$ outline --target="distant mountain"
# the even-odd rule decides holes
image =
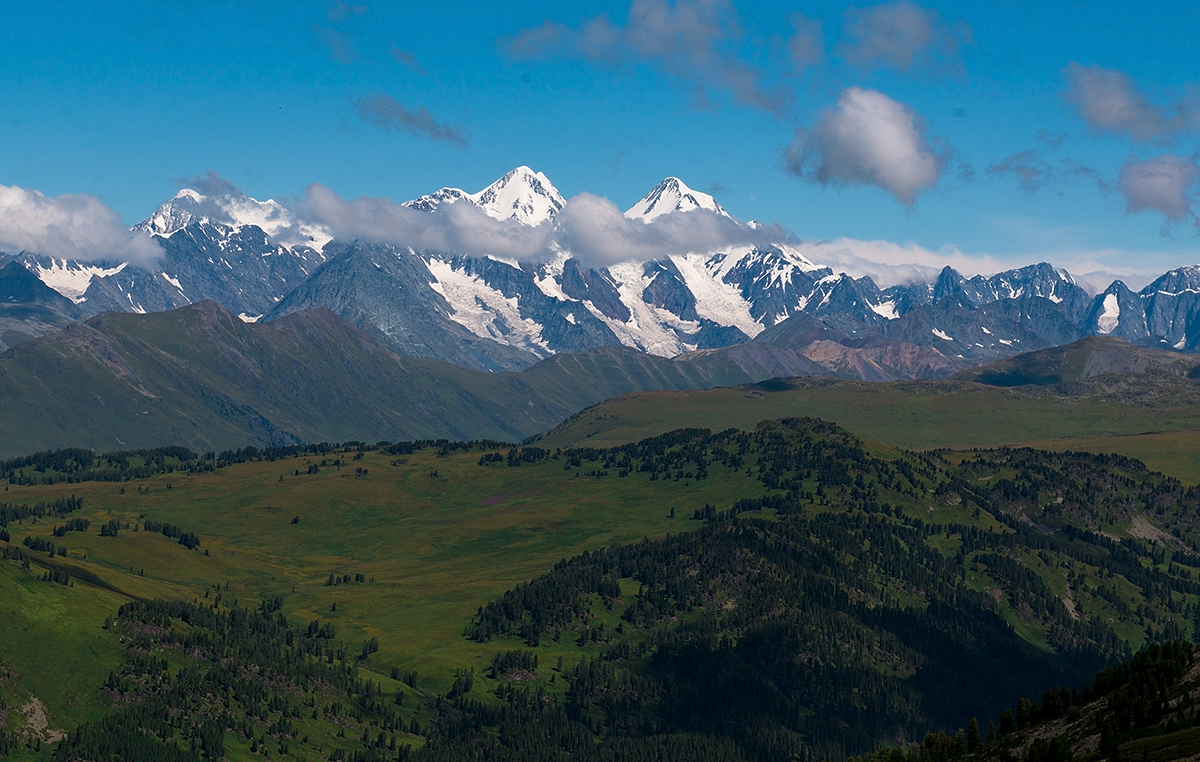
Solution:
[[[66,316],[78,318],[82,312],[74,303],[43,283],[39,278],[19,263],[11,261],[0,268],[0,303],[39,305]]]
[[[331,232],[271,200],[259,201],[234,191],[206,195],[185,188],[136,228],[157,237],[165,255],[155,264],[58,261],[25,251],[16,259],[87,316],[103,311],[156,312],[212,298],[248,322],[325,306],[402,354],[440,359],[478,370],[519,370],[557,354],[621,345],[666,358],[743,344],[800,315],[820,320],[837,338],[825,335],[806,350],[790,338],[788,348],[835,372],[875,379],[938,377],[1028,351],[1061,345],[1089,335],[1116,336],[1142,346],[1200,352],[1200,265],[1173,270],[1136,293],[1118,281],[1093,298],[1065,271],[1044,263],[969,279],[947,266],[934,281],[881,288],[869,277],[855,278],[808,259],[795,241],[732,246],[598,268],[585,265],[564,250],[547,261],[543,253],[509,260],[473,252],[418,249],[351,240],[331,242]],[[522,165],[476,193],[448,187],[405,203],[408,208],[433,214],[448,204],[473,204],[493,218],[528,226],[553,226],[566,201],[545,175]],[[667,215],[686,215],[701,211],[730,216],[713,197],[668,176],[624,213],[649,225]]]
[[[521,349],[481,338],[450,318],[450,310],[444,298],[430,286],[432,277],[424,262],[418,257],[392,246],[355,242],[348,245],[333,244],[327,247],[331,257],[306,280],[271,309],[266,320],[272,321],[299,311],[328,308],[378,340],[409,356],[437,358],[465,367],[486,370],[519,370],[536,363],[539,357]]]

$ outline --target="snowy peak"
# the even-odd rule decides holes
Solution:
[[[511,219],[527,225],[537,225],[548,220],[564,207],[565,200],[545,175],[522,165],[511,171],[478,193],[471,196],[471,200],[483,209],[491,217],[501,220]]]
[[[435,212],[441,205],[464,200],[476,205],[492,218],[499,220],[514,220],[522,224],[536,226],[552,218],[565,204],[565,200],[545,175],[524,165],[509,172],[481,191],[471,194],[457,188],[447,187],[404,203],[403,206],[420,211]]]
[[[228,226],[235,233],[247,226],[256,226],[278,244],[290,247],[307,246],[320,251],[333,236],[323,225],[297,220],[284,206],[271,199],[260,201],[243,194],[203,195],[192,189],[182,189],[147,219],[134,228],[166,239],[195,222]]]
[[[205,197],[191,189],[182,189],[173,198],[159,207],[149,218],[135,226],[134,229],[147,232],[153,235],[168,237],[203,217],[202,207]]]
[[[445,187],[431,194],[427,194],[404,203],[403,206],[423,212],[435,212],[443,203],[451,203],[461,200],[471,200],[471,195],[458,188]]]
[[[672,212],[682,212],[703,209],[725,216],[729,216],[712,196],[692,189],[676,177],[668,177],[661,182],[642,199],[625,212],[626,218],[639,219],[648,222],[657,217]]]

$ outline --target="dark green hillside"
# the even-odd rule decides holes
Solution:
[[[227,758],[459,760],[834,759],[963,727],[970,716],[995,717],[1018,699],[1064,685],[1080,688],[1098,670],[1157,640],[1194,637],[1200,613],[1200,491],[1146,470],[1139,461],[1019,449],[910,454],[869,442],[815,419],[788,419],[741,431],[682,430],[617,448],[554,450],[450,442],[249,450],[210,456],[172,449],[86,458],[82,452],[49,453],[4,464],[9,480],[0,509],[3,586],[0,636],[5,735],[19,759],[202,758],[223,743]]]
[[[714,463],[745,458],[773,496],[695,513],[708,523],[701,531],[579,557],[482,608],[468,634],[482,643],[506,634],[537,647],[546,638],[598,643],[600,656],[566,673],[570,688],[548,717],[529,712],[495,717],[465,701],[458,706],[470,721],[498,725],[500,737],[527,738],[533,724],[550,721],[613,737],[616,746],[649,754],[664,734],[707,735],[715,759],[839,758],[882,742],[920,738],[927,728],[952,728],[971,714],[998,715],[1014,696],[1060,684],[1081,685],[1092,669],[1125,655],[1142,640],[1191,636],[1200,607],[1195,567],[1200,564],[1200,491],[1149,476],[1138,462],[1023,450],[965,454],[945,460],[878,460],[834,428],[793,419],[752,432],[704,438],[663,459],[649,442],[608,451],[579,451],[581,467],[631,465],[667,477],[700,464],[708,450]],[[487,759],[518,759],[536,749],[571,750],[571,733],[524,747],[491,746]],[[487,737],[458,730],[430,745],[451,760]],[[1133,533],[1166,536],[1175,551],[1103,532],[1126,523]],[[879,499],[890,493],[931,505],[915,516]],[[1162,534],[1146,521],[1144,510],[1178,529],[1179,538]],[[769,506],[775,520],[746,519],[747,513]],[[720,757],[717,740],[738,750]]]
[[[0,355],[0,457],[56,447],[89,447],[103,451],[119,448],[182,445],[201,450],[352,439],[481,438],[520,440],[548,429],[575,411],[617,395],[645,388],[688,389],[740,383],[805,371],[794,367],[795,354],[769,346],[743,351],[732,359],[718,354],[684,362],[651,356],[626,348],[603,348],[581,354],[556,356],[523,373],[486,373],[431,360],[399,357],[327,310],[294,313],[269,324],[246,324],[215,303],[205,302],[173,311],[148,315],[106,313]]]
[[[1082,688],[1050,688],[1040,696],[1022,697],[995,718],[974,719],[955,734],[929,733],[919,743],[886,749],[860,758],[860,762],[956,762],[960,760],[1052,762],[1129,759],[1159,762],[1193,758],[1200,753],[1200,716],[1196,709],[1196,698],[1200,693],[1200,668],[1194,644],[1183,640],[1151,645],[1124,663],[1106,668]]]

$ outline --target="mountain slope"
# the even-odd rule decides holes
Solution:
[[[553,451],[478,443],[356,443],[198,457],[182,449],[111,454],[46,453],[2,465],[11,482],[1,514],[0,575],[4,582],[0,698],[10,708],[43,701],[52,725],[32,728],[16,710],[0,728],[0,752],[16,737],[63,740],[53,754],[64,759],[188,760],[269,755],[301,760],[364,759],[627,762],[634,760],[834,760],[884,747],[880,762],[958,759],[948,735],[905,754],[929,729],[946,733],[1014,706],[1022,727],[1087,704],[1070,689],[1149,642],[1187,636],[1195,626],[1200,494],[1127,459],[1023,450],[910,453],[863,441],[832,424],[809,418],[765,422],[750,431],[683,430],[618,448]],[[1143,730],[1195,718],[1195,707],[1173,688],[1193,649],[1175,646],[1166,666],[1154,657],[1103,673],[1090,694],[1108,697],[1113,730],[1129,759]],[[998,743],[996,758],[1049,762],[1022,752],[1038,731],[1032,725]]]
[[[0,354],[0,455],[79,445],[100,450],[182,444],[199,450],[328,440],[436,438],[518,440],[546,430],[578,410],[613,396],[644,389],[690,389],[749,382],[781,374],[793,375],[817,369],[791,351],[765,347],[752,355],[710,356],[675,362],[619,346],[554,356],[523,373],[491,373],[422,358],[401,357],[326,309],[295,312],[269,323],[247,324],[211,301],[168,312],[146,315],[107,313]]]
[[[0,268],[0,351],[40,336],[55,332],[63,328],[73,320],[82,317],[82,311],[72,302],[44,284],[39,278],[22,265],[14,261],[9,261]]]
[[[436,358],[469,368],[484,370],[519,370],[536,363],[538,356],[522,350],[477,337],[450,318],[450,307],[442,296],[430,287],[431,275],[423,260],[409,251],[386,245],[355,242],[345,246],[338,244],[327,246],[328,261],[314,272],[312,276],[278,303],[265,318],[269,321],[303,310],[327,308],[394,349],[410,356]]]
[[[960,728],[957,734],[931,733],[920,744],[926,755],[933,751],[947,762],[966,760],[989,762],[1022,759],[1038,762],[1068,759],[1140,759],[1168,762],[1175,760],[1194,760],[1200,752],[1200,735],[1194,709],[1195,696],[1200,692],[1200,666],[1194,644],[1183,639],[1151,644],[1125,662],[1105,668],[1083,686],[1051,687],[1039,695],[1023,696],[996,718],[987,719],[987,731],[982,733],[982,720],[964,733]],[[886,762],[894,758],[890,750],[862,756],[857,762]]]
[[[834,421],[859,435],[890,445],[912,449],[989,446],[1037,442],[1042,447],[1134,454],[1190,483],[1196,483],[1195,457],[1177,457],[1200,441],[1200,372],[1197,357],[1137,347],[1116,339],[1093,337],[1065,347],[1030,353],[952,379],[879,383],[823,378],[778,378],[751,385],[684,392],[648,391],[615,398],[576,414],[539,439],[544,447],[611,446],[685,427],[747,429],[764,419],[788,416],[814,416]]]

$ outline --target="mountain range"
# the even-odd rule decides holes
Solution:
[[[275,201],[258,201],[236,192],[206,195],[185,188],[135,228],[157,239],[164,253],[155,263],[64,261],[25,251],[13,258],[63,299],[40,301],[38,315],[0,313],[0,338],[6,345],[60,328],[65,321],[111,311],[143,313],[169,310],[212,299],[246,322],[277,320],[298,311],[327,308],[399,354],[436,359],[478,370],[519,372],[555,355],[620,345],[662,358],[722,349],[760,338],[779,346],[778,331],[787,333],[786,347],[833,374],[876,380],[943,376],[1023,352],[1062,345],[1089,335],[1112,335],[1137,344],[1190,352],[1200,350],[1200,265],[1173,269],[1136,293],[1117,280],[1099,295],[1090,295],[1068,273],[1045,262],[992,275],[966,277],[947,266],[933,282],[880,287],[868,277],[856,278],[807,259],[796,240],[739,245],[594,267],[563,249],[510,259],[472,251],[417,248],[364,238],[335,237],[332,228],[303,218]],[[545,175],[521,166],[477,193],[447,187],[403,204],[409,210],[436,216],[455,204],[472,204],[491,218],[526,230],[553,226],[567,202]],[[701,212],[732,220],[716,200],[672,177],[664,180],[624,213],[626,219],[654,225],[665,219]],[[5,280],[0,302],[27,304]],[[756,222],[736,223],[746,229],[760,229]]]

